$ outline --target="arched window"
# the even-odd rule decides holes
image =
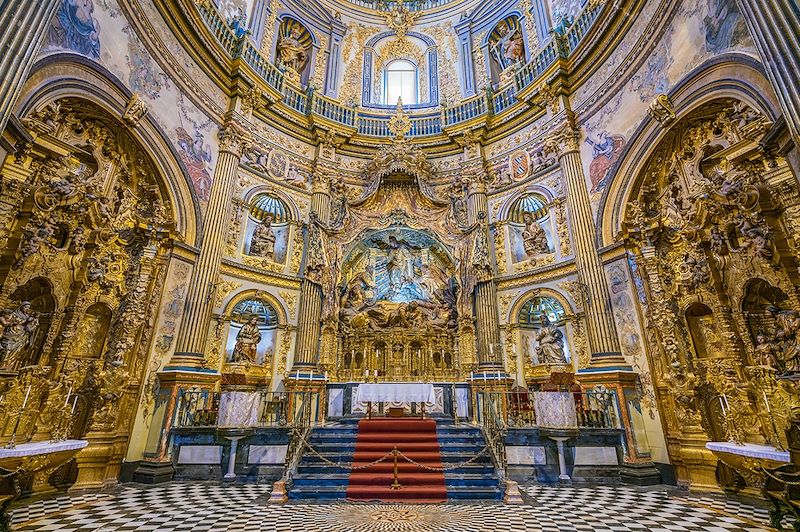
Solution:
[[[391,62],[386,66],[385,70],[384,91],[385,95],[384,102],[388,105],[396,104],[399,99],[402,99],[403,103],[407,105],[414,105],[419,103],[418,75],[416,65],[410,61],[399,59]]]

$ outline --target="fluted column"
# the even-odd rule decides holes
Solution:
[[[596,244],[596,229],[579,150],[579,131],[569,123],[548,140],[548,148],[557,154],[567,188],[567,201],[571,216],[571,235],[574,248],[578,277],[586,291],[585,309],[586,313],[588,339],[592,365],[614,365],[623,363],[620,346],[612,311],[607,282]]]
[[[317,366],[321,333],[323,297],[319,268],[325,265],[320,265],[314,256],[318,252],[324,253],[324,249],[319,249],[324,243],[322,232],[329,222],[331,206],[330,189],[330,181],[326,173],[318,170],[313,176],[310,220],[306,236],[306,263],[305,274],[301,283],[297,335],[293,370],[312,369]]]
[[[500,336],[497,289],[492,274],[490,263],[486,275],[478,277],[474,292],[477,346],[477,352],[480,369],[502,369],[502,350],[500,346]],[[482,239],[488,249],[489,233],[488,206],[486,176],[485,170],[480,159],[469,183],[468,211],[471,224],[477,224],[475,231],[483,232],[475,238]]]
[[[210,197],[206,207],[201,248],[193,273],[186,301],[186,308],[182,326],[177,339],[175,357],[189,357],[202,359],[210,322],[217,282],[227,234],[229,229],[233,190],[243,149],[249,144],[248,136],[242,127],[234,122],[228,122],[219,131],[219,152]]]
[[[62,2],[58,0],[8,0],[3,2],[0,11],[0,80],[0,131],[4,130],[22,86],[29,73],[51,21]]]
[[[800,69],[800,9],[796,0],[736,0],[761,56],[767,73],[776,91],[788,125],[795,142],[800,145],[800,84],[798,84],[798,73]]]

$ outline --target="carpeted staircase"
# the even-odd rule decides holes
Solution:
[[[442,459],[434,420],[397,419],[360,420],[353,461],[353,467],[364,467],[381,458],[396,448],[411,460],[431,468],[442,468]],[[353,470],[350,475],[348,488],[346,493],[349,500],[362,501],[433,503],[447,501],[444,472],[422,468],[398,456],[398,479],[403,488],[391,489],[394,478],[394,458],[389,459],[361,470]]]
[[[331,466],[306,450],[300,463],[289,492],[289,497],[293,499],[342,499],[348,496],[348,488],[351,483],[351,473],[348,468]],[[444,481],[448,499],[499,499],[502,495],[497,474],[488,456],[484,455],[468,465],[444,473]],[[441,462],[444,466],[465,462],[481,451],[486,444],[480,429],[466,424],[455,425],[451,419],[436,419],[436,430]],[[323,456],[329,460],[350,465],[355,453],[359,419],[353,418],[343,420],[313,429],[308,442]],[[390,487],[392,478],[389,473],[393,466],[380,464],[386,488]],[[398,463],[401,473],[419,469],[401,459]],[[411,484],[406,484],[401,475],[401,482],[405,488]]]

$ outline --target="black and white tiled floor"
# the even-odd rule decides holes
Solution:
[[[174,483],[151,487],[127,485],[107,493],[79,496],[63,495],[55,499],[32,502],[13,511],[14,530],[24,532],[43,531],[62,532],[95,531],[102,532],[125,531],[335,532],[469,532],[520,531],[567,532],[735,532],[768,530],[766,510],[733,501],[670,495],[664,490],[648,490],[626,487],[562,487],[535,485],[522,488],[528,496],[528,505],[507,506],[500,503],[425,505],[350,504],[346,503],[267,505],[269,486],[257,485],[225,486],[209,483]]]

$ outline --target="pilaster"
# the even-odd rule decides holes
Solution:
[[[736,0],[761,56],[768,76],[776,92],[795,144],[800,145],[800,86],[797,81],[800,68],[800,14],[796,0]]]
[[[0,79],[0,133],[4,130],[25,80],[28,76],[50,23],[62,2],[58,0],[7,0],[3,5],[0,15],[0,26],[4,29],[0,35],[0,71],[2,75]]]

